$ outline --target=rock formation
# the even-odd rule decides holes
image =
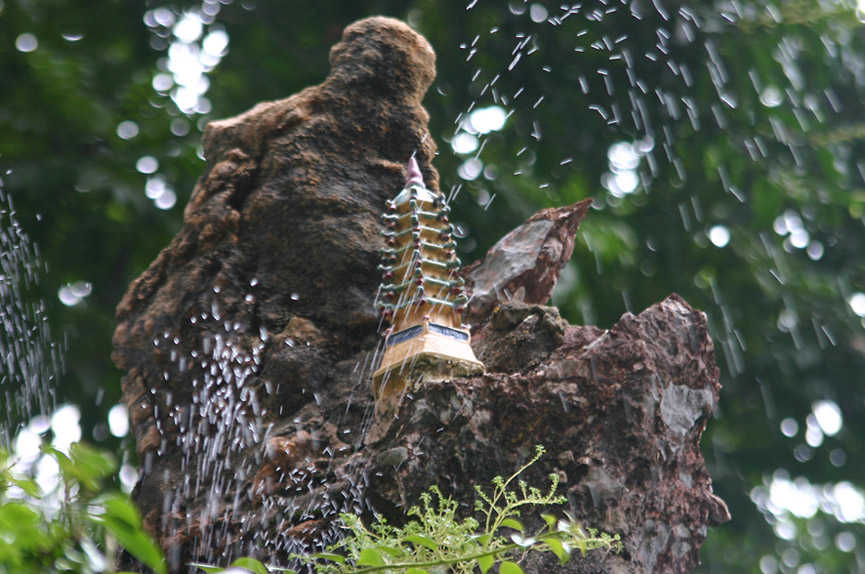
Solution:
[[[373,303],[379,281],[379,213],[404,181],[403,165],[414,152],[429,188],[438,189],[438,176],[430,164],[435,150],[421,101],[434,76],[435,55],[426,40],[398,21],[375,17],[351,25],[331,52],[331,73],[323,83],[284,100],[261,104],[234,119],[210,123],[203,139],[208,164],[185,211],[185,227],[130,289],[118,307],[114,360],[126,373],[122,385],[143,470],[134,494],[149,529],[166,550],[173,572],[186,571],[191,560],[222,564],[248,554],[271,563],[285,563],[290,553],[322,547],[334,538],[338,512],[382,513],[395,522],[431,483],[470,505],[474,486],[513,472],[540,442],[549,452],[531,471],[530,481],[556,471],[574,512],[590,526],[623,536],[622,554],[597,553],[560,567],[536,557],[523,565],[532,572],[692,572],[708,527],[726,520],[726,506],[713,495],[698,443],[719,393],[718,374],[704,316],[675,295],[636,316],[626,315],[610,330],[568,325],[547,302],[560,270],[573,251],[575,230],[589,203],[541,212],[501,241],[467,273],[477,295],[469,310],[475,351],[488,368],[486,375],[423,386],[376,414],[369,380],[380,350],[379,322]]]

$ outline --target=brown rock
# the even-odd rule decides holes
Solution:
[[[576,230],[593,202],[590,198],[569,206],[541,210],[496,243],[482,259],[465,269],[467,283],[474,292],[467,312],[474,322],[482,321],[499,300],[542,305],[549,301],[562,268],[570,260],[574,247]]]
[[[486,487],[495,475],[509,475],[530,457],[536,444],[544,444],[547,452],[525,479],[540,485],[551,472],[559,475],[573,513],[590,526],[622,536],[625,551],[620,555],[588,556],[559,569],[553,560],[531,559],[542,572],[692,572],[709,525],[730,518],[724,503],[714,495],[699,449],[699,439],[716,403],[720,385],[704,317],[675,295],[636,316],[626,314],[609,332],[590,327],[568,327],[561,345],[533,367],[525,364],[517,371],[442,384],[430,384],[413,392],[376,446],[408,453],[398,467],[380,468],[383,478],[374,480],[368,488],[388,500],[416,500],[427,484],[436,483],[457,499],[471,499],[475,483]],[[525,338],[499,337],[493,344],[501,355],[521,353]],[[537,307],[510,303],[507,313],[532,317]]]

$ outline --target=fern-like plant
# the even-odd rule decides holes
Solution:
[[[584,553],[595,549],[620,550],[619,536],[599,533],[592,529],[584,529],[573,517],[559,518],[549,514],[542,515],[546,525],[538,533],[528,533],[519,518],[522,506],[551,506],[563,504],[564,498],[555,494],[558,484],[557,474],[550,475],[551,485],[546,494],[517,478],[543,455],[544,449],[538,446],[534,457],[508,479],[497,477],[493,480],[493,491],[489,494],[477,487],[479,497],[475,507],[485,521],[481,530],[479,521],[471,517],[460,519],[456,516],[458,503],[444,496],[435,485],[421,496],[420,506],[412,507],[407,514],[415,519],[400,527],[391,526],[382,517],[367,528],[356,515],[345,514],[340,517],[347,533],[343,539],[329,547],[327,552],[299,558],[322,574],[371,574],[375,573],[434,574],[469,574],[478,570],[485,574],[497,563],[500,574],[521,574],[520,560],[530,551],[553,552],[563,564],[569,560],[574,549]],[[252,559],[244,558],[231,566],[241,566],[258,574],[274,572],[295,573],[293,570],[265,565]],[[211,573],[224,572],[219,568],[195,565]],[[515,480],[517,489],[511,488]]]

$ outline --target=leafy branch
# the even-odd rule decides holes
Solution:
[[[558,484],[557,475],[550,475],[551,487],[545,493],[517,478],[543,455],[545,449],[537,447],[535,456],[508,479],[495,477],[490,495],[478,487],[476,509],[484,518],[484,529],[479,532],[479,522],[470,516],[461,520],[456,517],[458,502],[444,496],[435,485],[421,496],[421,505],[410,508],[408,515],[416,518],[401,527],[392,527],[381,517],[368,528],[356,515],[344,514],[340,518],[348,536],[328,548],[328,552],[298,557],[304,563],[313,565],[316,572],[323,574],[372,574],[379,572],[414,574],[468,574],[478,569],[485,574],[497,563],[501,574],[520,574],[524,571],[517,563],[530,551],[553,552],[562,564],[569,560],[575,549],[583,554],[594,549],[620,550],[619,535],[600,534],[592,529],[583,529],[572,516],[563,519],[547,514],[541,515],[546,525],[538,532],[529,535],[519,517],[522,506],[550,506],[562,504],[565,498],[555,495]],[[244,558],[231,566],[241,566],[257,574],[276,572],[294,573],[294,570],[264,565],[254,559]],[[209,573],[224,572],[220,568],[194,564]],[[515,480],[518,488],[511,487]]]
[[[115,557],[122,547],[156,574],[167,574],[168,568],[161,550],[145,531],[139,511],[126,494],[106,487],[106,483],[117,470],[115,458],[109,453],[82,443],[73,443],[66,453],[46,444],[42,446],[42,456],[55,462],[58,469],[58,485],[46,493],[31,474],[16,468],[15,459],[0,448],[0,572],[23,572],[93,574],[97,572],[115,573]]]

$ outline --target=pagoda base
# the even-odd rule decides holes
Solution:
[[[485,374],[485,366],[477,360],[468,342],[468,333],[465,340],[460,340],[434,332],[425,327],[421,335],[392,345],[387,347],[382,360],[382,366],[373,375],[373,390],[375,398],[380,399],[395,393],[401,393],[419,383],[431,381],[447,381],[455,378]]]

